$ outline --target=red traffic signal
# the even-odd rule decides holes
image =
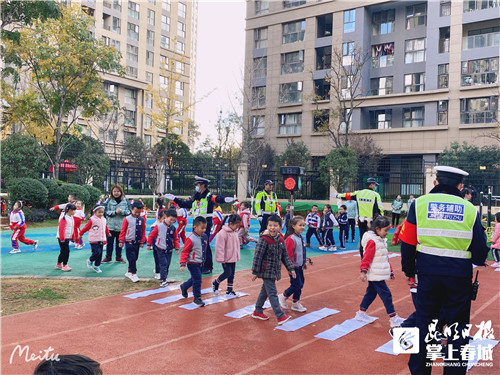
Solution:
[[[285,191],[295,191],[299,190],[298,187],[298,182],[299,176],[295,175],[296,176],[284,176],[283,185]]]

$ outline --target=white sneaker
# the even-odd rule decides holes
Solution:
[[[159,280],[160,280],[160,273],[155,273],[154,279]]]
[[[287,303],[286,302],[286,298],[283,294],[279,294],[278,297],[279,303],[282,309],[288,309],[289,307]]]
[[[300,301],[296,301],[298,302],[292,303],[292,305],[291,310],[299,312],[305,312],[308,310],[302,305],[301,305]]]
[[[327,251],[327,247],[323,246],[319,246],[318,249],[323,251]]]
[[[133,281],[134,283],[139,281],[139,279],[137,275],[138,274],[132,274],[131,279],[132,283]]]
[[[126,274],[125,272],[125,277],[129,278],[130,280],[132,277],[132,273],[131,272],[127,272]]]
[[[328,248],[327,251],[336,251],[337,250],[336,246],[332,246]]]
[[[404,319],[403,319],[396,314],[396,315],[390,318],[389,319],[390,324],[391,328],[397,327],[401,326],[401,325],[404,321]]]
[[[500,263],[498,262],[496,262],[492,264],[491,263],[490,267],[494,267],[495,268],[500,267]]]
[[[19,253],[22,251],[19,249],[15,249],[14,248],[8,253],[12,254]]]
[[[33,246],[34,250],[37,250],[38,246],[38,242],[40,242],[38,240],[34,240],[34,242]]]
[[[372,322],[371,318],[367,315],[365,311],[358,310],[360,311],[356,312],[356,315],[354,319],[363,322],[368,322],[368,323]]]

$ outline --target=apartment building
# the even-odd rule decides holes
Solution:
[[[493,139],[480,136],[498,129],[500,6],[499,0],[357,1],[251,1],[247,2],[245,76],[246,97],[251,98],[244,105],[244,116],[254,136],[265,140],[279,153],[283,152],[290,140],[305,142],[314,157],[325,156],[334,146],[329,137],[317,130],[318,116],[328,116],[333,104],[328,76],[331,72],[332,50],[342,51],[344,64],[348,66],[353,49],[357,46],[370,55],[361,75],[362,100],[357,101],[349,126],[352,133],[370,135],[393,165],[405,165],[400,161],[413,160],[420,169],[424,162],[434,162],[439,154],[454,141],[463,141],[480,146],[493,144]]]
[[[164,88],[169,78],[175,80],[175,108],[186,108],[174,121],[179,125],[173,131],[181,136],[183,142],[188,143],[188,119],[194,119],[195,85],[196,67],[197,1],[187,0],[183,1],[161,0],[80,0],[82,8],[85,12],[95,18],[95,27],[92,31],[97,39],[101,39],[106,45],[115,47],[122,55],[122,64],[126,69],[125,77],[114,74],[105,74],[104,84],[109,96],[118,99],[122,110],[111,114],[101,122],[90,121],[83,119],[81,123],[86,134],[99,137],[102,141],[106,141],[107,152],[111,152],[116,144],[121,154],[121,147],[128,137],[141,137],[149,148],[165,137],[165,131],[153,128],[149,113],[155,111],[154,102],[147,93],[148,87],[158,91],[162,84]]]

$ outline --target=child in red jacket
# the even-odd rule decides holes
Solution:
[[[123,247],[125,244],[126,250],[126,256],[129,263],[128,272],[124,275],[127,277],[133,282],[138,282],[137,269],[136,264],[139,253],[139,248],[142,248],[146,242],[146,220],[140,216],[141,211],[144,206],[141,202],[135,201],[132,205],[132,210],[130,215],[125,217],[122,226],[119,238],[119,247]]]
[[[22,210],[23,204],[21,201],[16,201],[13,206],[13,210],[10,215],[10,223],[9,227],[13,232],[11,238],[12,245],[12,249],[9,253],[11,254],[20,253],[19,245],[18,241],[28,245],[33,245],[34,249],[37,250],[38,240],[35,241],[25,238],[24,235],[27,227],[25,222],[25,218],[24,214]]]
[[[56,266],[57,269],[61,269],[63,271],[69,271],[72,269],[67,265],[69,258],[69,244],[70,240],[76,241],[75,233],[74,218],[73,218],[76,208],[75,204],[68,203],[65,207],[63,212],[63,216],[59,220],[58,230],[57,237],[59,242],[60,250]]]

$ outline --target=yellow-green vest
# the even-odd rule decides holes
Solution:
[[[276,193],[272,192],[269,194],[264,190],[256,195],[255,209],[256,213],[260,216],[263,214],[272,214],[276,212],[278,199]],[[261,207],[261,202],[264,197],[264,207]]]
[[[211,194],[209,194],[204,198],[203,198],[198,201],[193,201],[192,206],[192,215],[195,217],[199,216],[203,216],[205,217],[209,216],[207,212],[208,210],[208,200],[211,199]]]
[[[477,212],[474,206],[463,198],[447,194],[428,194],[416,199],[415,203],[417,224],[417,241],[418,239],[417,251],[428,254],[456,258],[467,259],[471,259],[471,253],[467,251],[472,241],[474,223],[476,219]]]
[[[371,189],[363,189],[363,190],[352,192],[354,193],[346,193],[341,195],[340,198],[345,199],[346,197],[349,201],[350,197],[355,195],[358,206],[358,213],[359,217],[373,218],[373,208],[377,200],[378,207],[382,216],[384,211],[383,209],[381,197],[378,193]]]

